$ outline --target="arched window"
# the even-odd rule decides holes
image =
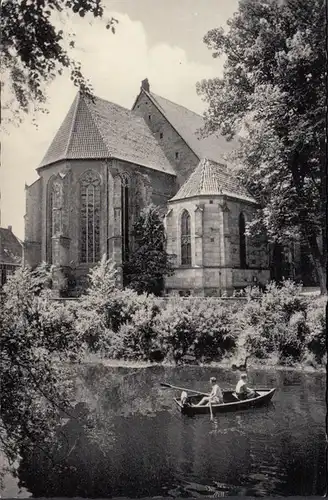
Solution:
[[[245,218],[243,213],[242,212],[239,216],[239,237],[240,257],[240,267],[243,269],[247,268],[247,262],[246,243],[246,238],[245,231],[246,227],[245,222]]]
[[[182,214],[181,219],[181,265],[186,265],[191,266],[191,221],[189,212],[185,210]]]
[[[85,263],[93,263],[100,260],[100,179],[96,172],[88,171],[80,178],[80,262]]]
[[[63,194],[63,186],[61,180],[54,177],[49,180],[48,189],[48,248],[47,253],[48,257],[47,259],[49,263],[52,263],[52,237],[62,232],[62,216]]]
[[[121,176],[121,221],[122,227],[121,225],[122,239],[122,260],[123,262],[127,260],[129,252],[129,179],[127,175],[123,174]]]

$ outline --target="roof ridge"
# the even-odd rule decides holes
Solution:
[[[110,156],[112,155],[112,152],[110,151],[106,142],[103,135],[102,134],[96,119],[89,105],[90,103],[90,101],[84,99],[84,102],[85,104],[91,119],[103,143],[105,148]],[[104,99],[98,98],[96,99],[105,101]],[[107,101],[105,102],[110,102],[108,101]]]
[[[93,96],[93,98],[99,101],[103,101],[108,104],[113,105],[128,112],[132,112],[133,111],[117,103],[110,101],[107,99],[97,96]]]
[[[165,97],[163,97],[159,95],[152,93],[154,92],[149,92],[150,95],[154,96],[154,98],[158,97],[167,101],[172,104],[181,108],[183,108],[188,111],[194,114],[203,119],[205,118],[203,116],[187,107],[170,100]]]
[[[65,155],[67,156],[68,154],[72,139],[72,135],[74,127],[78,109],[81,97],[80,90],[79,90],[76,95],[74,102],[76,102],[71,123],[69,135],[67,143],[65,150]]]
[[[209,161],[207,158],[207,163],[209,171],[209,175],[214,181],[218,192],[222,191],[222,187],[220,185],[218,176],[217,174],[219,170],[221,173],[221,165],[213,160]]]
[[[207,163],[207,159],[205,158],[200,162],[199,166],[201,166],[201,175],[200,190],[201,192],[204,188],[205,180],[205,174]],[[197,171],[197,166],[196,169]]]

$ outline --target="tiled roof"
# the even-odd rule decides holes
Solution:
[[[204,121],[203,117],[192,111],[182,106],[168,100],[151,92],[144,91],[159,109],[170,123],[193,151],[197,155],[199,159],[208,158],[217,162],[226,163],[225,155],[231,152],[236,146],[236,142],[232,141],[228,142],[223,136],[212,135],[204,138],[200,138],[199,130],[204,126]]]
[[[4,228],[0,228],[0,264],[17,265],[22,263],[23,248],[21,243],[18,239],[12,232],[10,229]]]
[[[255,201],[240,184],[227,168],[207,159],[202,159],[194,171],[187,180],[181,187],[177,193],[170,201],[180,200],[203,195],[211,196],[216,195],[223,195],[230,196],[255,203]]]
[[[149,129],[143,118],[138,116],[131,111],[108,101],[96,97],[93,101],[78,93],[67,115],[57,133],[40,165],[42,167],[64,159],[97,159],[114,158],[127,161],[159,171],[175,175],[175,171],[167,159],[159,145]]]

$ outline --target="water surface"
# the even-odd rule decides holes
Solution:
[[[81,371],[77,391],[77,400],[86,402],[85,408],[80,408],[80,420],[64,420],[55,445],[47,450],[24,455],[19,471],[20,486],[35,496],[44,497],[137,497],[156,496],[191,497],[242,495],[257,496],[321,495],[325,493],[326,483],[325,436],[325,374],[307,374],[289,371],[251,371],[249,375],[252,386],[277,388],[273,403],[267,407],[235,413],[217,415],[212,423],[208,416],[184,417],[178,412],[173,402],[174,391],[161,388],[160,381],[168,381],[173,384],[206,391],[209,377],[215,375],[222,386],[228,388],[236,383],[236,374],[227,370],[195,367],[167,368],[158,366],[140,369],[117,368],[83,365]],[[87,411],[96,412],[98,423],[96,428],[88,435],[80,423],[83,413],[88,420]],[[53,465],[61,462],[60,470]]]

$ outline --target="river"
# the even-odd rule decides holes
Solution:
[[[54,450],[55,460],[61,464],[58,470],[46,452],[41,451],[24,455],[18,472],[21,491],[20,496],[105,498],[110,497],[214,497],[236,495],[261,496],[324,495],[326,488],[325,412],[325,375],[318,373],[303,373],[294,371],[250,370],[249,379],[252,386],[278,388],[272,403],[267,407],[240,412],[217,415],[212,423],[207,415],[190,418],[180,415],[173,402],[174,391],[160,387],[162,381],[203,391],[207,389],[210,376],[215,375],[222,387],[230,387],[236,383],[236,373],[227,370],[215,368],[189,367],[173,368],[158,366],[139,369],[84,365],[80,369],[77,387],[77,400],[86,402],[80,413],[86,415],[90,411],[97,415],[98,423],[89,433],[74,419],[63,421]],[[4,496],[17,496],[18,490],[6,477]]]

